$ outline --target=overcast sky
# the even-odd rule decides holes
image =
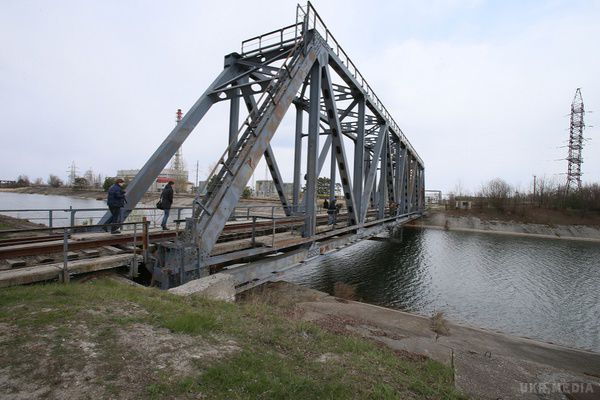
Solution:
[[[581,87],[586,109],[597,111],[586,115],[587,125],[599,125],[600,103],[600,2],[596,1],[347,1],[314,1],[323,19],[397,121],[425,162],[427,189],[477,191],[482,183],[497,176],[527,191],[534,175],[565,179],[566,157],[570,106],[576,87]],[[0,179],[14,179],[20,174],[46,179],[50,173],[66,178],[69,164],[74,161],[81,173],[90,168],[103,175],[115,175],[117,169],[140,168],[173,127],[176,108],[187,110],[222,70],[224,54],[239,51],[241,41],[295,22],[295,2],[291,1],[50,1],[0,0],[0,132],[1,138]],[[209,112],[184,145],[183,154],[194,181],[196,159],[200,163],[200,178],[225,148],[227,137],[227,104],[219,103]],[[287,117],[272,142],[285,180],[292,180],[293,120]],[[600,129],[591,127],[586,132],[583,171],[584,182],[600,182]],[[255,179],[264,179],[264,167],[258,166]]]

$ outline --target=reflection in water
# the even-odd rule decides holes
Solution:
[[[357,285],[357,294],[364,301],[429,315],[436,311],[443,311],[449,319],[517,335],[531,337],[575,347],[600,350],[600,246],[595,243],[441,231],[404,229],[402,243],[364,241],[290,271],[283,279],[331,293],[336,281]]]

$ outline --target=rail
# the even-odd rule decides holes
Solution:
[[[11,216],[16,218],[25,219],[32,222],[41,223],[51,228],[74,227],[79,223],[79,226],[91,226],[104,215],[106,208],[70,208],[65,209],[61,208],[40,208],[18,209],[0,209],[0,214]],[[229,220],[238,220],[240,219],[251,220],[253,216],[260,217],[273,214],[278,215],[284,215],[285,213],[283,206],[264,205],[249,205],[235,207]],[[125,222],[138,222],[145,217],[154,229],[159,225],[163,215],[163,211],[150,207],[136,207],[128,217]],[[171,222],[182,222],[186,218],[192,217],[193,206],[185,206],[183,207],[171,207]],[[132,229],[125,225],[125,230]]]
[[[149,227],[150,221],[143,217],[142,221],[115,223],[117,224],[103,224],[98,226],[107,230],[109,229],[130,227],[133,232],[133,239],[132,237],[133,246],[131,246],[132,253],[132,257],[129,263],[129,270],[128,277],[133,278],[138,277],[138,261],[137,256],[138,252],[142,252],[144,263],[149,259]],[[26,233],[30,232],[37,233],[48,231],[51,236],[59,232],[58,237],[62,236],[62,248],[63,264],[59,280],[64,283],[68,283],[70,279],[68,264],[70,260],[70,253],[69,240],[74,233],[78,233],[84,231],[89,228],[89,225],[74,225],[76,226],[36,228],[0,230],[0,234],[13,233]],[[138,249],[137,244],[138,236],[138,232],[141,232],[142,238],[141,242],[142,248]]]

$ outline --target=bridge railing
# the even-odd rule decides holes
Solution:
[[[71,207],[67,209],[59,208],[4,209],[0,209],[0,214],[20,219],[24,219],[34,223],[40,223],[50,228],[57,227],[74,227],[78,225],[87,226],[96,225],[106,211],[106,208],[73,208]],[[257,217],[274,215],[279,216],[286,215],[283,206],[263,205],[235,206],[231,216],[231,220],[251,220],[253,216]],[[150,223],[150,227],[155,227],[159,226],[164,214],[163,211],[152,207],[135,207],[124,222],[140,222],[145,218]],[[182,206],[180,207],[172,207],[169,220],[171,222],[180,222],[192,216],[193,206]],[[129,229],[126,224],[124,230]]]
[[[257,36],[246,40],[242,42],[241,51],[242,55],[246,56],[257,53],[283,47],[288,44],[296,42],[301,37],[302,27],[302,22],[293,24],[280,29]]]

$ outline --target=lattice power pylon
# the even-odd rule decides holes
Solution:
[[[242,42],[241,52],[225,55],[224,70],[184,116],[127,187],[126,215],[134,208],[167,163],[213,105],[225,101],[229,102],[228,146],[219,158],[216,166],[196,195],[192,217],[186,221],[186,244],[178,245],[177,265],[169,268],[171,274],[178,273],[180,283],[206,272],[206,267],[227,262],[229,255],[215,256],[211,253],[260,160],[264,157],[280,200],[284,218],[293,219],[302,225],[300,238],[291,240],[296,249],[314,245],[324,238],[323,229],[317,225],[317,180],[328,156],[331,160],[332,182],[339,175],[345,209],[342,233],[364,237],[373,227],[412,217],[424,210],[424,163],[389,112],[325,25],[309,2],[306,7],[297,6],[296,23]],[[270,143],[275,133],[291,134],[294,144],[292,196],[287,195],[278,164]],[[276,132],[289,108],[295,109],[295,132]],[[265,247],[243,250],[249,258],[266,252]],[[242,108],[248,111],[240,124]],[[176,250],[165,250],[165,254],[174,254]],[[335,196],[333,183],[330,195]]]
[[[585,127],[584,118],[585,110],[580,88],[577,88],[574,98],[571,105],[570,124],[570,131],[567,161],[568,161],[567,182],[567,191],[581,188],[581,165],[583,162],[582,154],[583,142],[584,142],[583,131]]]

